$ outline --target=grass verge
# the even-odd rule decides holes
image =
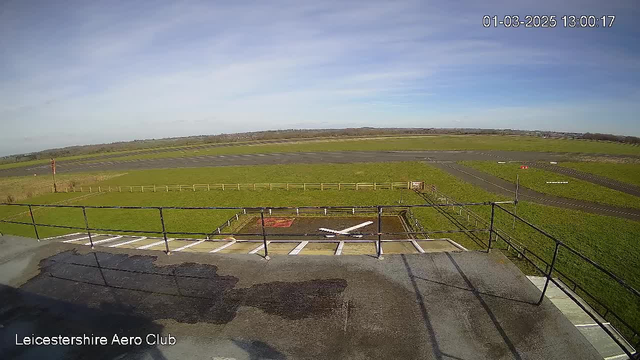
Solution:
[[[514,163],[499,164],[495,162],[462,161],[461,164],[487,173],[513,183],[516,181],[516,175],[519,175],[520,185],[539,192],[567,198],[575,199],[616,206],[631,208],[640,208],[640,202],[637,197],[618,191],[585,181],[568,176],[541,169],[531,168],[524,170],[520,169],[520,164]],[[550,181],[555,182],[569,182],[566,184],[555,183],[549,184]]]
[[[584,162],[569,162],[567,163],[561,163],[558,165],[565,167],[597,175],[627,183],[640,186],[640,164],[636,163],[631,164],[617,163],[606,163]]]

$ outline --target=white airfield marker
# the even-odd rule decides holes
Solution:
[[[350,234],[351,231],[373,224],[373,221],[369,221],[341,230],[336,230],[325,228],[319,228],[320,231],[331,233],[332,234],[325,235],[325,237],[330,238],[334,237],[337,235],[341,235],[350,236],[358,238],[362,238],[363,236],[362,235],[354,234]]]

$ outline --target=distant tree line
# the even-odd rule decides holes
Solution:
[[[58,149],[54,149],[33,153],[8,156],[0,158],[0,163],[18,162],[70,156],[85,155],[123,151],[129,151],[142,150],[160,147],[259,141],[281,141],[301,139],[318,138],[417,135],[474,135],[518,135],[555,138],[582,139],[626,143],[636,145],[640,144],[640,138],[632,136],[625,136],[595,133],[575,133],[544,131],[536,131],[505,129],[441,128],[383,128],[364,127],[360,128],[330,129],[293,129],[210,135],[205,135],[173,138],[138,140],[105,144],[72,146]]]
[[[609,134],[595,133],[584,133],[581,138],[586,139],[593,140],[608,141],[635,144],[635,145],[640,144],[640,138],[632,136],[622,136]]]

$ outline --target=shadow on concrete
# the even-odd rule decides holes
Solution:
[[[445,253],[450,260],[458,272],[479,302],[490,318],[495,327],[503,339],[510,351],[513,355],[515,359],[520,360],[522,358],[498,321],[495,315],[487,304],[484,300],[481,295],[482,293],[477,290],[465,274],[453,257],[449,253]]]
[[[238,340],[232,340],[234,344],[240,348],[248,353],[250,360],[262,360],[266,359],[273,360],[282,360],[286,359],[286,356],[267,344],[261,341],[255,340],[250,341]]]
[[[162,334],[163,326],[155,323],[147,317],[135,315],[130,312],[114,313],[104,308],[92,308],[66,301],[36,294],[0,284],[0,297],[2,301],[0,312],[0,358],[5,359],[19,358],[24,359],[110,359],[122,356],[129,358],[139,358],[146,356],[156,360],[166,359],[155,345],[148,345],[144,339],[149,334]],[[24,344],[24,337],[39,336],[56,337],[60,335],[72,337],[107,337],[107,345],[57,346],[17,346],[18,343]],[[120,337],[133,337],[140,336],[143,340],[141,345],[122,346],[111,343],[115,333]]]
[[[501,299],[531,305],[537,305],[537,302],[532,302],[516,299],[510,298],[489,293],[485,292],[478,291],[477,289],[471,288],[467,288],[450,284],[429,279],[416,276],[413,278],[417,279],[435,284],[441,285],[461,290],[466,291],[475,292],[479,294],[487,296]]]
[[[463,360],[463,359],[447,354],[443,353],[440,348],[432,322],[424,301],[422,294],[419,289],[415,280],[416,279],[411,268],[406,259],[404,253],[401,257],[415,293],[416,297],[429,337],[434,358],[438,360],[443,360],[445,357],[456,360]]]

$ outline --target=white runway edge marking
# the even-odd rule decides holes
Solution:
[[[250,251],[248,254],[254,254],[258,252],[264,248],[264,244]],[[271,243],[271,241],[267,241],[266,243],[267,245]]]
[[[128,244],[140,241],[148,238],[146,237],[142,237],[135,239],[131,240],[116,244],[108,246],[111,247],[117,247]]]
[[[215,253],[228,247],[236,243],[236,240],[233,240],[228,243],[209,252],[211,253]]]
[[[56,236],[45,238],[40,240],[50,240],[59,238],[67,236],[73,236],[78,235],[83,233],[80,232],[76,232],[78,233],[67,234]]]
[[[63,241],[63,243],[69,243],[75,241],[84,240],[89,238],[89,236],[84,236],[86,237],[82,237],[68,240]],[[95,236],[101,236],[98,234],[94,234],[96,235],[92,235]]]
[[[411,242],[416,249],[417,249],[419,253],[425,253],[424,249],[414,240],[411,240]]]
[[[288,254],[290,255],[298,255],[309,242],[310,241],[303,241],[295,248]]]
[[[93,245],[103,243],[115,240],[122,238],[122,236],[116,236],[111,238],[95,241],[93,241]],[[83,245],[91,245],[91,242],[88,242]]]
[[[199,240],[201,241],[194,242],[190,244],[188,244],[172,251],[176,252],[181,251],[185,249],[189,248],[193,246],[195,246],[204,242],[206,240]]]
[[[344,245],[344,241],[340,241],[340,242],[335,252],[335,255],[341,255]]]
[[[162,244],[166,241],[164,239],[159,241],[158,241],[151,244],[146,245],[136,248],[137,249],[147,249],[152,247],[155,246]],[[170,242],[174,240],[173,238],[169,238],[171,239],[167,239],[167,242]]]

